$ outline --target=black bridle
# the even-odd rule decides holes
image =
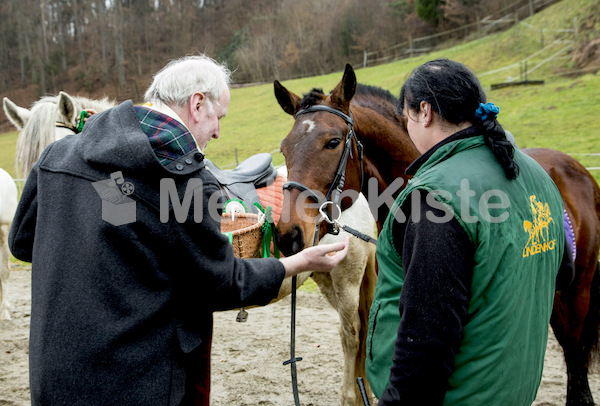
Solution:
[[[283,190],[297,189],[306,194],[310,198],[320,205],[320,212],[329,224],[328,232],[334,234],[339,234],[339,228],[335,224],[341,213],[341,206],[340,197],[342,193],[345,182],[345,173],[349,157],[353,159],[352,152],[353,140],[357,146],[359,164],[361,173],[360,190],[362,190],[364,174],[363,161],[363,147],[358,139],[354,130],[354,125],[351,110],[348,115],[336,109],[323,105],[316,105],[298,111],[295,116],[296,119],[303,114],[322,111],[334,114],[338,116],[344,120],[348,126],[348,131],[345,138],[345,145],[332,183],[325,197],[325,200],[321,199],[318,194],[306,186],[299,182],[292,181],[286,182],[283,186]],[[337,210],[334,220],[334,210]],[[315,242],[319,236],[315,235]]]
[[[295,115],[296,120],[302,114],[322,111],[334,114],[342,118],[348,126],[348,131],[345,138],[345,145],[332,183],[326,195],[324,200],[315,192],[300,182],[290,181],[283,184],[283,190],[297,189],[320,205],[319,212],[328,223],[327,233],[338,234],[340,228],[368,242],[377,243],[375,239],[349,227],[338,223],[338,219],[341,214],[341,196],[345,182],[345,173],[349,157],[352,158],[352,140],[356,142],[361,175],[360,190],[362,190],[364,174],[363,161],[363,148],[354,131],[354,125],[351,110],[348,115],[336,109],[322,105],[316,105],[298,111]],[[303,359],[295,356],[295,339],[296,275],[292,279],[292,312],[291,327],[290,360],[283,362],[291,365],[292,387],[296,406],[300,406],[297,383],[296,362]],[[313,245],[316,245],[319,234],[319,222],[316,221]],[[333,210],[337,210],[336,219],[333,214]]]

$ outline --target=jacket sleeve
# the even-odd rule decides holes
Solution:
[[[218,186],[206,182],[202,185],[204,198],[202,219],[198,222],[191,219],[175,227],[178,231],[176,240],[184,250],[182,254],[185,259],[185,273],[181,275],[180,286],[184,292],[190,288],[189,296],[186,292],[181,296],[195,298],[191,305],[203,305],[214,311],[226,310],[253,305],[264,305],[276,297],[286,272],[280,261],[274,258],[262,259],[241,259],[235,257],[229,239],[220,232],[220,212],[215,207],[219,197]]]
[[[18,259],[27,262],[32,262],[34,240],[37,218],[37,182],[38,166],[35,164],[29,175],[25,185],[14,217],[11,226],[9,234],[9,247],[12,254]]]
[[[390,383],[380,399],[379,406],[423,404],[441,405],[446,394],[449,377],[454,367],[455,355],[459,349],[463,327],[466,322],[473,268],[474,245],[456,219],[441,223],[427,220],[431,214],[440,219],[445,215],[442,210],[427,205],[423,193],[420,208],[420,222],[412,214],[405,224],[395,223],[393,231],[394,242],[402,257],[405,277],[399,303],[401,319],[396,340],[392,366],[390,370]],[[410,207],[402,207],[404,213],[412,213]]]

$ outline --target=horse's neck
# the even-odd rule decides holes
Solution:
[[[352,109],[355,120],[354,129],[364,148],[364,175],[366,180],[376,179],[378,186],[378,196],[382,196],[390,188],[388,192],[393,190],[393,197],[396,197],[398,193],[406,184],[409,178],[406,174],[406,169],[420,154],[410,139],[399,120],[393,120],[380,115],[369,109],[357,106]],[[375,216],[380,230],[389,212],[388,204],[381,204],[373,214]],[[371,198],[369,191],[369,182],[364,181],[362,193]]]

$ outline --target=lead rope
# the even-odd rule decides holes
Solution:
[[[370,406],[370,403],[366,391],[363,379],[362,377],[357,377],[357,382],[364,406]]]
[[[282,363],[284,365],[290,364],[291,370],[292,388],[293,390],[294,402],[296,406],[300,406],[297,376],[296,362],[303,360],[301,357],[295,357],[295,329],[296,307],[296,294],[297,276],[292,276],[292,287],[291,310],[290,347],[290,359]]]
[[[291,296],[291,304],[290,349],[290,359],[284,362],[283,365],[290,364],[291,372],[292,386],[295,406],[300,406],[296,363],[302,360],[302,357],[295,357],[295,331],[296,309],[296,298],[297,276],[292,276]],[[316,224],[313,245],[317,245],[319,226]]]
[[[301,361],[303,358],[295,356],[295,330],[296,308],[296,298],[297,276],[292,277],[291,297],[290,348],[290,359],[283,362],[283,365],[290,364],[291,370],[292,387],[295,405],[300,406],[297,376],[296,362]],[[280,252],[276,245],[274,237],[275,231],[275,226],[272,217],[272,207],[263,208],[259,203],[253,204],[264,214],[265,218],[263,225],[263,237],[261,250],[263,259],[271,256],[270,251],[271,242],[273,242],[274,254],[274,258],[280,258]]]

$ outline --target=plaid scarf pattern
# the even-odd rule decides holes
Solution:
[[[143,132],[148,136],[150,144],[155,154],[162,165],[165,166],[197,148],[196,144],[191,134],[184,125],[175,119],[169,116],[151,109],[141,106],[134,106],[137,115]]]

